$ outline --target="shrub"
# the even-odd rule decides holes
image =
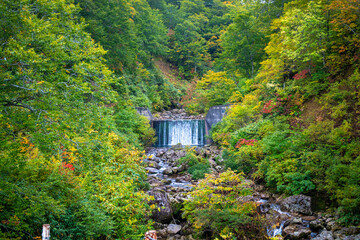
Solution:
[[[192,175],[192,179],[196,180],[204,178],[206,174],[210,172],[209,165],[208,163],[199,163],[194,165],[190,167],[189,166],[188,172]]]
[[[179,159],[178,162],[181,164],[186,164],[188,167],[188,171],[192,176],[192,178],[197,180],[198,179],[204,178],[206,173],[209,173],[210,169],[210,165],[206,158],[205,160],[199,156],[197,156],[194,148],[190,148],[187,152],[185,156]]]
[[[184,215],[193,225],[200,236],[203,231],[211,231],[212,238],[219,237],[225,239],[238,239],[265,236],[262,224],[262,220],[256,211],[256,203],[247,201],[244,196],[251,194],[251,190],[245,181],[243,174],[237,174],[229,170],[217,176],[207,174],[205,179],[201,180],[195,188],[190,194],[191,198],[184,203]]]

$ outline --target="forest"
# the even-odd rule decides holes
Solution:
[[[203,228],[202,222],[214,216],[207,209],[215,209],[218,202],[206,202],[207,198],[220,192],[225,194],[216,201],[229,203],[214,212],[229,225],[214,221],[211,239],[268,239],[262,236],[246,235],[246,232],[262,234],[260,220],[254,216],[255,206],[241,205],[235,200],[248,193],[242,184],[244,178],[251,179],[275,193],[287,196],[302,194],[313,197],[317,210],[335,212],[339,226],[360,226],[360,0],[79,0],[0,0],[0,7],[0,127],[0,239],[41,239],[42,224],[51,224],[51,239],[142,239],[145,232],[154,228],[151,217],[153,196],[146,194],[149,185],[143,161],[146,149],[155,143],[155,132],[147,118],[138,115],[135,107],[147,107],[154,113],[182,107],[190,115],[206,114],[212,106],[229,104],[230,108],[223,120],[209,131],[214,145],[222,150],[223,168],[228,170],[218,176],[207,175],[192,192],[193,200],[184,205],[185,217],[198,229]],[[248,222],[253,222],[252,228],[246,228]],[[186,157],[194,160],[191,151]]]

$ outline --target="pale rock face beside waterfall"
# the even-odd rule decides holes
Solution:
[[[205,143],[205,124],[204,120],[184,120],[168,121],[153,121],[153,126],[156,131],[157,142],[155,144],[156,147],[160,147],[173,146],[177,144],[197,146],[203,146]]]

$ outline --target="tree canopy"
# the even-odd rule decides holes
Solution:
[[[244,184],[244,176],[265,185],[273,192],[286,195],[307,194],[335,212],[341,224],[360,224],[360,218],[360,141],[359,113],[360,109],[360,8],[359,0],[246,0],[240,1],[200,0],[1,0],[0,5],[0,91],[0,239],[39,239],[42,224],[51,223],[53,239],[138,239],[152,227],[148,202],[153,199],[144,192],[148,187],[142,160],[145,148],[154,142],[154,132],[147,119],[138,115],[134,107],[147,107],[153,111],[160,111],[182,105],[190,114],[206,113],[211,106],[230,104],[225,118],[210,130],[211,137],[222,150],[221,163],[226,171],[218,176],[207,175],[191,193],[193,197],[184,204],[184,214],[200,235],[204,229],[210,229],[213,238],[243,238],[249,228],[248,236],[256,236],[262,221],[255,215],[255,205],[238,200],[251,191]],[[206,159],[198,159],[192,152],[182,161],[193,160],[192,170],[201,178],[210,169]]]

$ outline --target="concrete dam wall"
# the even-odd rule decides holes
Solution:
[[[226,114],[226,110],[230,107],[230,103],[229,105],[220,105],[211,107],[208,112],[205,118],[206,125],[205,123],[206,135],[210,134],[209,133],[209,131],[212,127],[212,126],[221,121]]]
[[[221,121],[226,114],[226,110],[231,106],[229,105],[221,105],[217,106],[214,106],[210,108],[204,120],[190,120],[186,119],[168,120],[157,120],[155,121],[149,109],[144,107],[136,107],[137,112],[142,115],[148,118],[152,127],[154,127],[156,131],[156,135],[158,139],[156,146],[168,146],[175,145],[178,143],[185,145],[191,145],[200,146],[204,145],[205,141],[205,135],[209,135],[209,130],[216,124]],[[207,139],[206,142],[207,144],[211,143],[211,139]]]
[[[150,122],[153,121],[153,117],[150,110],[148,109],[150,108],[142,107],[135,107],[135,108],[140,115],[144,116],[149,119]]]

